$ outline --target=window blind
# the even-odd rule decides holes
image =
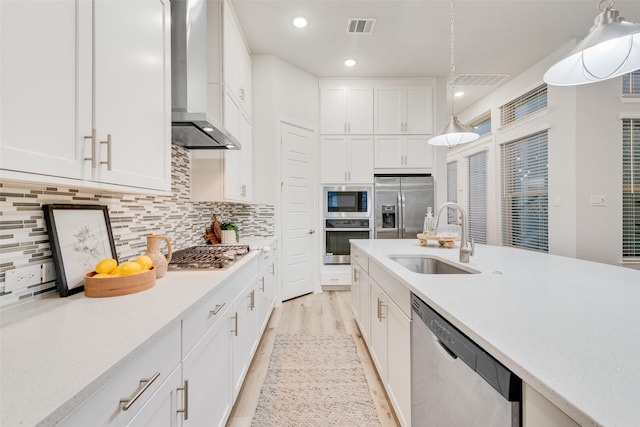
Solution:
[[[536,88],[515,99],[500,107],[501,115],[501,123],[503,126],[516,121],[530,114],[547,107],[547,85],[544,84]]]
[[[640,94],[640,69],[633,72],[625,75],[624,74],[622,79],[623,87],[623,95],[629,95]]]
[[[469,237],[473,239],[476,243],[486,243],[486,231],[487,205],[486,201],[487,197],[487,152],[484,151],[479,153],[469,156],[468,193],[468,223]]]
[[[623,248],[622,253],[623,259],[640,259],[640,119],[623,119],[623,126],[623,229],[622,244]]]
[[[505,144],[501,148],[501,163],[502,185],[501,198],[502,220],[502,245],[530,249],[548,253],[548,135],[546,130]]]
[[[447,163],[447,202],[453,202],[457,203],[457,161]],[[448,224],[457,224],[457,211],[454,209],[447,209]],[[435,211],[434,214],[438,214]]]

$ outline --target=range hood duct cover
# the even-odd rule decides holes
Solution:
[[[205,0],[172,0],[171,4],[172,92],[172,143],[191,149],[240,149],[240,142],[223,128],[214,124],[213,120],[207,117],[207,12]]]

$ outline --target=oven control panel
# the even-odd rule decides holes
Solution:
[[[325,227],[326,229],[363,228],[367,229],[370,228],[370,219],[354,219],[325,219]]]

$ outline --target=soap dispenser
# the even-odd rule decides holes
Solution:
[[[433,210],[432,207],[427,207],[427,211],[424,220],[423,230],[423,234],[428,235],[435,235],[435,230],[432,228],[435,227],[435,218],[433,214]]]

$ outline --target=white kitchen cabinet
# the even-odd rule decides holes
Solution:
[[[231,371],[232,395],[234,401],[240,390],[253,355],[252,348],[256,344],[257,332],[257,316],[254,311],[255,310],[257,279],[254,279],[251,284],[243,290],[233,304],[229,318],[229,329],[231,337],[232,368]]]
[[[385,386],[388,381],[388,345],[387,341],[388,331],[388,323],[386,319],[388,312],[389,303],[388,299],[380,287],[374,280],[370,280],[370,311],[371,315],[370,346],[371,355],[381,380]]]
[[[35,7],[29,2],[2,2],[2,33],[3,45],[2,80],[2,177],[55,184],[60,183],[99,188],[109,185],[169,191],[170,187],[171,143],[170,106],[170,4],[164,0],[122,1],[116,2],[100,0],[93,2],[68,2],[56,1]],[[34,63],[34,58],[46,65],[47,73]]]
[[[352,282],[351,286],[352,298],[352,303],[356,321],[359,327],[362,336],[365,342],[369,343],[369,338],[371,326],[370,313],[370,301],[369,297],[370,293],[370,285],[368,273],[364,267],[358,263],[353,261],[353,254],[352,256]]]
[[[321,183],[373,183],[373,136],[337,136],[325,136],[321,138]]]
[[[188,385],[188,418],[183,421],[183,427],[215,426],[219,427],[224,426],[232,408],[231,367],[231,353],[229,345],[230,340],[226,316],[215,323],[186,357],[183,361],[183,379]]]
[[[433,87],[375,87],[374,92],[374,134],[433,134]]]
[[[261,333],[265,328],[270,317],[271,311],[274,305],[277,292],[276,285],[276,250],[262,251],[260,262],[259,285],[257,292],[258,301],[256,303],[258,322],[258,329]]]
[[[320,93],[321,134],[371,134],[373,131],[373,89],[370,87],[335,88],[327,87],[322,87]]]
[[[185,396],[182,390],[181,369],[178,365],[169,377],[154,394],[152,398],[147,402],[127,425],[127,427],[179,427],[183,416],[182,410],[184,409],[185,401]]]
[[[386,305],[387,337],[387,390],[389,397],[392,402],[401,425],[406,426],[411,424],[411,362],[410,341],[411,320],[392,302]]]
[[[423,172],[431,171],[433,167],[433,147],[428,142],[429,136],[413,135],[387,135],[383,136],[376,136],[374,143],[374,169],[412,169]]]
[[[237,23],[229,1],[224,1],[223,6],[223,79],[225,88],[229,90],[241,109],[250,117],[252,116],[251,73],[251,60],[249,52],[244,42],[241,30]]]

